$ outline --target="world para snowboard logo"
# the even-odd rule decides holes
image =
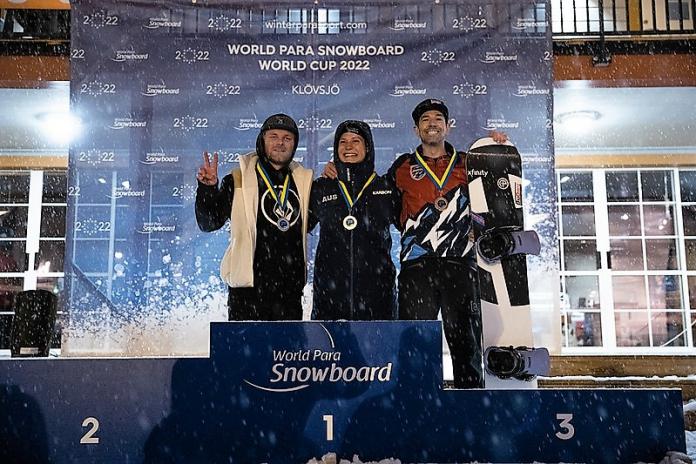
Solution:
[[[271,350],[272,362],[265,386],[243,378],[244,382],[254,388],[264,391],[278,393],[285,393],[299,391],[318,384],[355,383],[379,382],[383,383],[391,381],[393,362],[388,362],[383,365],[367,365],[363,362],[356,362],[356,365],[347,365],[342,362],[342,352],[336,349],[333,338],[328,330],[323,324],[319,324],[326,334],[330,343],[330,349],[316,348],[306,348],[297,350],[275,349]]]

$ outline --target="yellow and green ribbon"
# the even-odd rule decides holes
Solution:
[[[266,185],[268,190],[279,207],[283,212],[285,210],[285,206],[287,202],[290,173],[286,175],[282,188],[278,191],[274,188],[270,180],[270,177],[263,166],[257,162],[256,167],[257,171]]]
[[[343,181],[339,180],[340,189],[344,199],[348,206],[348,209],[351,210],[354,204],[359,200],[366,189],[372,182],[376,176],[376,172],[373,172],[360,191],[354,201],[351,197],[346,185]]]

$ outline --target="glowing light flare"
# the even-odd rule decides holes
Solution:
[[[39,113],[35,116],[40,125],[42,133],[51,141],[64,145],[68,144],[82,132],[82,123],[81,119],[67,112],[59,112],[45,112]]]

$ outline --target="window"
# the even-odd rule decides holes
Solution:
[[[619,352],[623,351],[678,352],[694,346],[696,273],[696,171],[669,169],[627,169],[613,170],[590,169],[583,171],[558,171],[559,194],[563,344],[567,352]]]
[[[66,176],[64,172],[39,171],[0,171],[0,350],[9,350],[11,329],[13,314],[13,302],[16,294],[24,290],[37,289],[45,289],[60,295],[63,287],[63,263],[65,243],[66,187]],[[60,342],[60,330],[62,322],[62,312],[59,312],[52,347],[58,347]]]

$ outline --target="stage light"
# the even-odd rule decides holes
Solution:
[[[570,130],[577,132],[585,132],[593,127],[595,122],[603,116],[600,112],[592,110],[577,110],[561,113],[554,117],[554,122]]]
[[[63,112],[42,112],[35,116],[41,125],[41,129],[47,138],[54,142],[66,145],[81,132],[82,126],[82,121],[77,117],[69,113]]]

